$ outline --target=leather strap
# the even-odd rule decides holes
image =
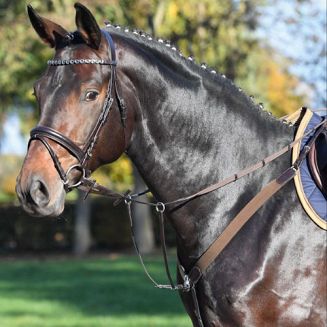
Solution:
[[[195,285],[194,284],[191,288],[191,292],[194,308],[194,312],[196,317],[199,324],[199,327],[204,327],[203,320],[202,320],[200,308],[196,291]]]
[[[256,163],[243,169],[225,179],[220,181],[193,194],[170,202],[166,202],[165,205],[179,204],[185,202],[189,201],[200,196],[210,193],[238,180],[263,167],[289,151],[305,137],[315,131],[323,125],[326,121],[323,121],[317,125],[312,129],[306,133],[278,151],[270,155]]]
[[[291,167],[287,169],[280,175],[263,188],[256,196],[249,201],[225,229],[222,233],[209,247],[198,260],[190,271],[189,276],[194,284],[198,282],[198,281],[209,266],[217,257],[246,223],[257,211],[266,202],[277,192],[291,180],[294,178],[303,161],[307,156],[315,141],[323,130],[325,121],[321,124],[318,124],[319,127],[308,143],[302,150],[298,158]]]
[[[165,239],[165,223],[163,214],[164,210],[164,206],[161,211],[157,206],[156,209],[158,211],[159,215],[159,221],[160,235],[161,245],[164,262],[166,273],[168,279],[171,287],[173,289],[177,288],[176,287],[171,274],[170,272],[168,259],[167,250]]]
[[[45,147],[48,151],[53,161],[54,165],[58,172],[60,176],[61,180],[63,180],[65,183],[67,179],[67,176],[65,172],[62,168],[61,164],[58,157],[51,147],[47,141],[43,136],[36,134],[35,135],[35,136],[29,140],[28,147],[30,146],[31,140],[36,139],[40,141]]]
[[[223,250],[246,223],[262,205],[284,186],[287,183],[295,176],[297,169],[291,167],[286,170],[277,178],[272,181],[267,185],[245,206],[225,229],[221,235],[214,241],[195,264],[196,269],[197,268],[203,273],[208,267]]]
[[[166,244],[165,240],[164,223],[164,218],[163,214],[165,210],[165,206],[160,203],[155,206],[160,218],[159,222],[160,224],[160,236],[161,242],[166,273],[168,279],[170,284],[168,285],[164,285],[157,282],[151,275],[147,269],[142,256],[140,252],[136,241],[132,214],[131,205],[133,201],[131,194],[125,194],[125,203],[127,207],[128,215],[130,223],[131,234],[132,240],[136,253],[137,254],[142,267],[146,275],[155,287],[162,289],[178,290],[185,291],[190,291],[190,285],[184,282],[184,284],[175,284],[171,275],[168,262],[168,258]]]
[[[48,138],[52,140],[59,144],[67,150],[78,159],[79,163],[83,160],[84,156],[84,154],[83,150],[79,148],[76,144],[64,135],[61,133],[57,131],[52,128],[45,126],[37,126],[37,127],[31,130],[30,135],[31,137],[29,143],[29,145],[32,140]],[[48,150],[50,153],[49,149]]]

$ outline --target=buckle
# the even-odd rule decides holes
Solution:
[[[166,208],[164,203],[160,202],[157,202],[155,206],[156,211],[159,213],[164,213]]]
[[[194,266],[191,270],[188,275],[190,279],[192,284],[194,285],[199,281],[202,276],[202,272],[200,268],[198,266]]]
[[[189,276],[185,274],[184,277],[183,289],[181,289],[185,292],[189,292],[191,288],[191,282]]]

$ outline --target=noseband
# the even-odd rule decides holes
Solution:
[[[119,95],[117,87],[116,74],[116,64],[117,66],[115,46],[111,36],[107,31],[103,31],[105,37],[109,46],[111,54],[111,60],[95,59],[78,59],[56,60],[48,60],[48,66],[60,66],[80,64],[88,64],[111,65],[111,74],[103,107],[100,115],[94,127],[88,137],[83,148],[81,148],[66,136],[60,132],[50,127],[44,126],[38,126],[31,130],[28,146],[29,147],[32,141],[37,140],[41,141],[48,151],[54,163],[54,165],[60,177],[64,184],[64,187],[67,192],[77,187],[81,184],[82,179],[89,176],[91,172],[87,168],[88,160],[92,157],[92,153],[98,138],[101,129],[106,121],[114,100],[113,95],[115,95],[118,103],[122,124],[125,128],[126,113],[126,109],[124,101]],[[73,165],[65,172],[55,152],[47,140],[51,140],[63,147],[73,156],[78,160],[78,163]],[[73,169],[81,171],[80,180],[73,184],[69,184],[69,176]]]

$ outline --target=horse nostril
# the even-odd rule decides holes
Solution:
[[[44,207],[48,204],[50,199],[48,190],[45,184],[40,180],[34,180],[31,185],[30,190],[30,195],[31,199],[34,203],[40,207]]]

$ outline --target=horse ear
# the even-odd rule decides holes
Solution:
[[[56,43],[62,38],[69,33],[59,25],[47,19],[42,17],[35,11],[31,5],[28,5],[27,8],[29,18],[32,25],[35,30],[42,40],[51,47],[55,47]]]
[[[93,48],[98,49],[100,45],[101,41],[101,31],[94,17],[90,11],[83,5],[79,3],[75,3],[76,16],[75,19],[77,28],[80,33],[86,44]]]

